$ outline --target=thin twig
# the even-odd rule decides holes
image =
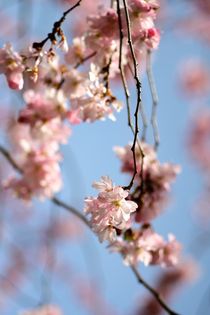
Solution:
[[[122,18],[121,19],[120,5],[119,0],[117,0],[117,9],[118,17],[119,33],[120,37],[119,52],[119,63],[118,65],[120,72],[122,82],[125,96],[126,102],[127,112],[127,116],[128,126],[130,127],[133,134],[134,135],[135,133],[133,125],[131,120],[130,101],[130,95],[128,87],[127,82],[125,75],[124,68],[122,64],[122,53],[124,34],[123,36]]]
[[[164,310],[166,310],[169,315],[179,315],[179,314],[172,311],[166,304],[160,296],[158,292],[153,288],[142,278],[138,272],[138,270],[133,266],[130,267],[137,279],[139,283],[143,285],[154,297]],[[65,209],[74,215],[78,218],[87,226],[91,229],[91,226],[89,221],[87,220],[85,216],[76,209],[55,197],[51,199],[53,203]],[[9,152],[0,145],[0,151],[8,161],[14,168],[16,170],[21,173],[23,172],[11,156]]]
[[[98,53],[95,51],[91,53],[79,61],[74,67],[74,69],[76,69],[81,65],[96,55]]]
[[[141,100],[139,110],[140,112],[143,125],[141,140],[141,141],[145,141],[146,137],[146,133],[148,125],[147,118],[145,112],[144,106],[142,101]],[[128,63],[128,68],[132,76],[134,76],[134,73],[131,67],[130,63]]]
[[[77,7],[81,5],[80,4],[82,0],[79,0],[77,3],[63,13],[62,17],[57,21],[54,24],[51,33],[49,33],[45,39],[40,42],[34,42],[32,45],[33,48],[37,50],[41,50],[47,41],[50,40],[52,42],[54,42],[56,39],[56,35],[60,29],[60,28],[62,24],[65,20],[67,15],[73,10]]]
[[[146,69],[149,85],[152,98],[152,106],[151,123],[153,128],[154,142],[155,140],[154,146],[157,151],[157,149],[158,147],[160,142],[159,135],[157,120],[157,111],[158,101],[159,103],[158,97],[157,90],[153,73],[152,68],[151,51],[149,50],[147,50],[146,67]]]
[[[17,172],[22,173],[22,170],[21,169],[16,162],[12,157],[10,153],[1,145],[0,146],[0,151],[1,153],[7,160]]]
[[[77,217],[91,229],[91,225],[90,223],[85,216],[76,209],[73,207],[62,201],[55,197],[54,196],[51,200],[52,202],[58,206],[59,206],[65,209]]]
[[[91,53],[82,59],[76,64],[75,64],[73,68],[76,69],[81,65],[83,64],[90,59],[96,55],[98,53],[95,51]],[[56,90],[58,91],[60,90],[65,82],[66,78],[64,77],[62,77],[62,78],[58,84],[57,83]]]
[[[132,270],[135,276],[139,283],[143,285],[153,296],[166,312],[170,315],[180,315],[169,308],[169,307],[163,300],[159,293],[146,282],[141,276],[136,267],[132,266],[131,265],[131,270]]]
[[[129,185],[126,188],[130,190],[133,185],[134,180],[137,173],[136,152],[136,142],[137,144],[139,130],[138,117],[141,101],[141,83],[139,79],[138,70],[138,63],[135,55],[131,33],[131,25],[130,20],[127,3],[127,0],[123,0],[124,7],[126,20],[128,37],[128,42],[130,49],[134,67],[134,78],[136,82],[137,100],[136,108],[135,111],[134,115],[135,119],[135,130],[133,142],[131,149],[133,154],[134,168],[134,170],[132,178]],[[144,155],[143,151],[140,146],[140,151],[142,158],[141,177],[143,181],[143,165]]]

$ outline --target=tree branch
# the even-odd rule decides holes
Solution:
[[[130,99],[130,95],[128,87],[127,82],[125,75],[124,68],[122,64],[122,55],[123,41],[124,37],[123,32],[122,21],[120,9],[120,4],[119,0],[117,0],[117,6],[118,20],[120,40],[119,47],[119,60],[118,69],[119,67],[122,82],[125,96],[126,101],[127,113],[128,126],[129,126],[133,134],[134,135],[135,135],[135,131],[131,120]]]
[[[131,148],[133,155],[134,166],[134,170],[132,178],[129,185],[126,188],[130,190],[133,185],[134,180],[137,173],[136,152],[136,144],[138,140],[139,127],[138,120],[138,115],[140,107],[141,101],[141,83],[139,79],[138,68],[138,63],[135,55],[132,38],[131,33],[131,25],[130,20],[127,3],[127,0],[123,0],[124,7],[126,20],[127,27],[128,43],[130,49],[133,62],[134,70],[134,78],[136,82],[137,100],[136,108],[135,111],[134,115],[135,119],[135,129],[133,143]],[[142,158],[141,175],[142,181],[143,179],[143,167],[144,153],[140,145],[140,151]]]
[[[146,282],[141,276],[136,267],[132,266],[131,265],[131,270],[132,270],[135,276],[139,283],[143,285],[153,296],[166,312],[170,315],[180,315],[169,308],[169,307],[163,300],[159,293]]]
[[[51,33],[48,33],[47,37],[43,40],[40,42],[34,42],[32,45],[33,48],[37,50],[41,50],[47,41],[50,40],[52,42],[56,41],[56,33],[57,35],[60,31],[60,28],[62,24],[65,20],[67,15],[73,10],[77,7],[81,5],[80,4],[82,0],[79,0],[77,3],[63,13],[62,17],[57,21],[54,24]]]

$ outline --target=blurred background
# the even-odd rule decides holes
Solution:
[[[209,274],[210,254],[209,250],[210,240],[209,224],[210,214],[209,176],[210,170],[210,111],[209,107],[210,87],[210,66],[209,62],[210,44],[210,0],[174,1],[162,1],[157,23],[161,33],[160,47],[153,55],[153,69],[159,97],[158,112],[158,123],[161,142],[158,151],[159,159],[163,162],[171,162],[181,165],[182,170],[173,186],[170,202],[163,213],[154,223],[157,232],[165,236],[172,232],[183,245],[183,255],[187,263],[183,264],[183,278],[178,279],[175,291],[169,287],[173,293],[168,304],[180,314],[210,315],[210,281]],[[150,296],[137,282],[130,270],[123,265],[121,257],[108,251],[105,245],[99,243],[97,238],[72,216],[48,202],[35,201],[29,205],[15,199],[2,189],[0,193],[1,202],[0,221],[1,256],[0,265],[0,313],[4,315],[13,315],[45,303],[52,303],[60,306],[64,314],[69,315],[141,314],[141,307]],[[108,175],[117,183],[126,184],[128,179],[120,171],[120,164],[114,153],[112,148],[117,145],[123,146],[133,139],[127,124],[126,111],[122,110],[117,116],[116,123],[110,120],[81,124],[72,128],[69,144],[62,147],[64,160],[62,164],[63,188],[59,197],[82,211],[84,197],[95,193],[91,187],[93,181],[97,180],[103,175]],[[0,0],[0,47],[6,42],[11,42],[17,50],[44,38],[51,29],[52,25],[73,2],[57,0]],[[8,147],[7,132],[7,119],[11,112],[16,115],[23,103],[20,93],[9,90],[3,76],[0,76],[0,111],[1,143]],[[65,34],[71,40],[79,27],[85,27],[86,15],[95,10],[100,1],[94,1],[93,5],[85,6],[85,0],[83,5],[69,16],[64,25]],[[141,265],[140,270],[145,279],[155,287],[164,271],[159,267],[145,267]],[[141,72],[143,88],[143,101],[148,119],[151,115],[152,101],[144,68]],[[3,181],[12,170],[4,158],[0,157],[0,175]],[[118,82],[114,82],[114,88],[119,98],[124,102],[124,97]],[[148,126],[147,140],[152,144],[153,140],[151,125]],[[132,101],[135,103],[135,90],[130,83]]]

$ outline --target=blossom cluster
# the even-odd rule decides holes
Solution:
[[[169,266],[173,266],[177,264],[181,248],[180,244],[175,239],[174,235],[169,234],[168,238],[168,242],[164,241],[163,237],[153,231],[150,225],[143,225],[140,230],[128,230],[124,236],[124,239],[119,239],[111,244],[111,250],[121,253],[124,259],[125,265],[136,265],[140,262],[143,262],[146,266],[151,265],[159,265],[163,267]]]
[[[27,104],[25,109],[20,112],[19,118],[19,122],[12,122],[9,131],[16,154],[16,159],[21,172],[20,176],[16,177],[11,177],[5,184],[6,187],[12,189],[18,197],[25,200],[30,200],[34,195],[42,199],[47,198],[51,198],[55,193],[59,191],[62,185],[61,173],[59,164],[62,158],[59,149],[60,144],[66,143],[71,131],[69,127],[63,123],[62,117],[63,105],[57,96],[52,93],[51,95],[41,95],[32,91],[28,91],[24,93],[24,98]]]
[[[100,191],[97,197],[89,197],[85,199],[85,206],[84,210],[90,217],[90,222],[93,230],[98,236],[101,241],[108,241],[110,250],[121,253],[127,265],[137,265],[140,261],[147,265],[173,266],[178,263],[181,247],[172,234],[168,235],[168,242],[165,241],[162,236],[154,232],[150,222],[160,214],[167,199],[171,184],[180,170],[179,166],[168,163],[161,164],[158,160],[155,152],[151,145],[142,142],[140,145],[144,153],[143,159],[139,147],[136,151],[136,162],[137,174],[132,192],[120,186],[115,186],[110,178],[105,176],[101,178],[101,182],[94,182],[93,187]],[[122,171],[129,173],[132,177],[134,170],[134,164],[131,146],[127,145],[126,147],[115,147],[115,150],[122,162]],[[135,229],[137,224],[140,224],[139,229]]]
[[[160,214],[164,207],[168,199],[168,193],[170,189],[171,182],[175,180],[176,176],[180,171],[180,166],[169,163],[160,163],[154,150],[152,146],[146,143],[142,142],[140,144],[145,156],[142,160],[142,155],[140,150],[137,145],[136,152],[136,159],[137,169],[138,173],[135,179],[135,187],[134,191],[132,195],[132,199],[138,204],[138,208],[136,214],[136,222],[149,222],[154,219]],[[115,147],[114,149],[117,155],[120,159],[122,163],[121,171],[122,171],[132,175],[134,170],[133,156],[132,155],[131,146],[130,144],[124,147]]]
[[[100,191],[97,197],[91,197],[85,199],[85,208],[84,210],[86,213],[91,215],[91,224],[94,231],[98,234],[100,241],[108,240],[111,241],[115,240],[117,236],[117,231],[126,229],[130,227],[130,219],[131,213],[136,212],[137,204],[132,201],[126,199],[129,193],[120,186],[115,186],[110,178],[106,176],[102,177],[100,182],[94,182],[93,187]]]

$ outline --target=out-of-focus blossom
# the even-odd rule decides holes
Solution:
[[[23,65],[21,56],[16,52],[15,52],[10,44],[6,44],[3,48],[0,49],[0,75],[1,73],[5,74],[8,84],[11,89],[20,90],[23,88],[24,81],[23,80],[23,72],[25,68]]]
[[[82,61],[85,57],[85,54],[87,50],[84,39],[84,37],[78,38],[80,37],[76,37],[75,39],[74,37],[72,44],[69,48],[68,52],[65,56],[65,60],[66,60],[68,64],[73,65],[75,65]]]
[[[186,92],[190,97],[194,98],[196,96],[200,96],[198,97],[205,95],[210,91],[210,77],[209,73],[204,64],[202,64],[199,60],[193,59],[187,61],[187,63],[182,65],[180,70],[180,74],[179,77],[181,81],[181,86],[185,93]]]
[[[125,265],[136,265],[140,262],[143,262],[146,266],[151,264],[160,265],[163,267],[176,265],[178,263],[180,254],[181,246],[175,239],[175,237],[169,234],[169,242],[164,241],[164,239],[160,235],[156,233],[149,227],[143,227],[140,231],[132,231],[130,236],[125,238],[124,240],[120,239],[114,242],[110,247],[112,251],[116,251],[121,253],[124,258]]]
[[[22,313],[19,314],[21,315],[61,315],[63,314],[59,307],[52,305],[44,305],[44,306],[34,309],[22,312]]]
[[[191,124],[191,129],[189,135],[189,139],[188,141],[190,150],[193,157],[199,164],[202,169],[209,172],[206,174],[209,174],[210,166],[210,144],[209,140],[210,134],[210,112],[208,108],[207,108],[200,110],[200,111],[195,117]]]
[[[100,11],[98,14],[94,15],[90,15],[88,18],[89,31],[88,34],[85,39],[88,46],[89,47],[94,50],[98,48],[103,48],[103,49],[109,46],[112,42],[114,40],[118,38],[118,17],[116,12],[114,9],[108,8],[110,9],[105,9]]]
[[[180,167],[169,163],[165,163],[161,164],[158,160],[155,152],[152,146],[145,143],[140,143],[145,156],[142,163],[142,156],[138,146],[136,151],[137,175],[135,179],[135,191],[131,199],[136,202],[138,205],[136,216],[136,222],[148,222],[152,220],[158,216],[161,212],[164,206],[168,199],[168,193],[170,189],[171,182],[176,178],[176,176],[180,171]],[[133,157],[130,144],[125,147],[115,147],[115,151],[118,156],[122,162],[122,171],[132,174],[134,170]],[[143,164],[143,172],[140,171]]]
[[[60,154],[54,152],[54,149],[47,146],[35,151],[31,150],[26,153],[26,158],[23,164],[20,166],[23,172],[21,178],[11,178],[5,183],[5,187],[13,190],[16,195],[20,198],[26,200],[30,200],[34,194],[35,195],[42,199],[47,198],[51,198],[54,194],[60,190],[62,184],[59,164],[57,163],[61,160]]]
[[[103,176],[100,182],[94,182],[93,187],[100,191],[97,197],[90,197],[85,199],[85,207],[84,211],[91,216],[91,224],[94,231],[98,234],[100,241],[107,240],[111,242],[116,238],[116,229],[122,230],[128,228],[130,223],[130,219],[131,213],[136,211],[137,205],[132,201],[126,200],[129,193],[120,186],[114,186],[112,181],[109,177]]]
[[[61,117],[62,119],[65,115],[66,111],[65,103],[61,99],[60,101],[59,96],[61,94],[54,94],[47,96],[48,95],[43,95],[36,93],[32,90],[28,91],[24,93],[24,98],[27,104],[26,108],[20,111],[19,117],[18,120],[20,123],[24,123],[29,124],[33,126],[38,122],[46,122],[56,117]]]
[[[152,10],[157,10],[159,7],[159,1],[155,0],[131,0],[127,3],[129,3],[129,7],[132,13],[140,14],[141,13],[146,12],[146,13]]]

